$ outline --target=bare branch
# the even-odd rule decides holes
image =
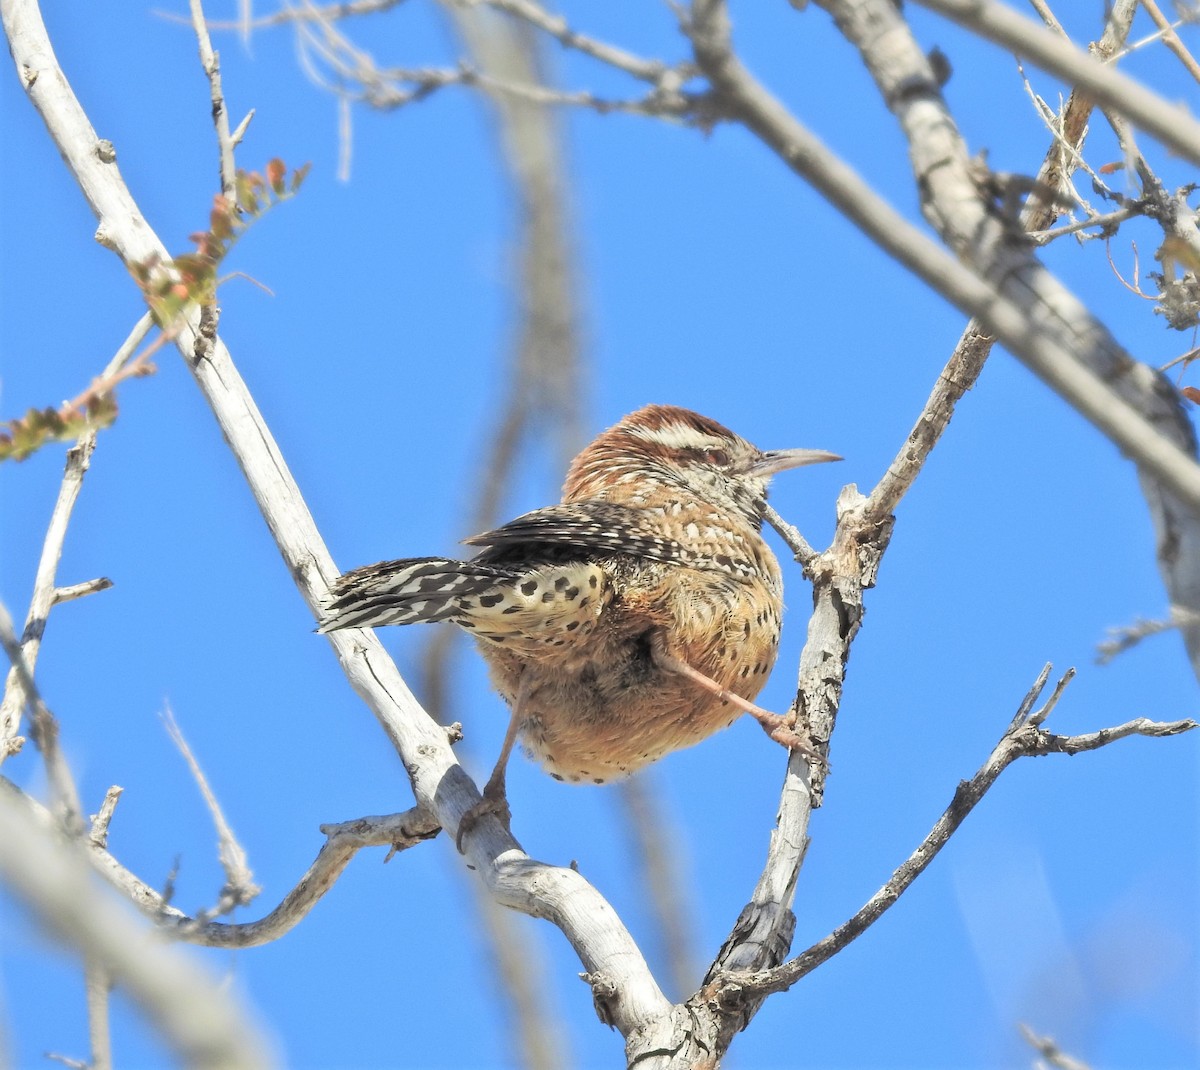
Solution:
[[[234,948],[259,946],[279,938],[296,926],[333,885],[357,852],[366,847],[387,846],[390,856],[438,835],[441,826],[426,812],[418,807],[397,814],[366,817],[319,827],[327,839],[308,870],[274,910],[260,920],[244,923],[217,922],[204,915],[192,916],[169,904],[169,894],[161,894],[123,866],[94,835],[82,841],[85,849],[83,856],[93,869],[149,919],[175,939],[203,946]],[[53,834],[57,827],[52,813],[4,778],[0,778],[0,799],[9,798],[22,805],[43,834]],[[121,789],[110,789],[109,796]]]
[[[441,828],[423,809],[414,809],[385,817],[370,817],[320,827],[327,839],[311,866],[275,909],[259,920],[246,923],[228,923],[213,921],[203,916],[191,917],[169,906],[155,894],[150,902],[145,901],[144,889],[131,886],[130,874],[122,874],[119,880],[115,862],[103,866],[100,872],[128,893],[138,892],[135,902],[175,938],[202,946],[233,948],[255,947],[279,939],[302,921],[335,882],[358,851],[367,846],[388,846],[393,854],[436,836]]]
[[[970,780],[960,783],[949,806],[917,849],[897,869],[881,889],[851,918],[798,956],[777,968],[753,973],[726,973],[714,978],[713,986],[732,985],[734,990],[724,998],[747,999],[786,989],[848,945],[883,915],[926,868],[1006,768],[1020,757],[1081,753],[1133,735],[1159,737],[1176,735],[1197,728],[1197,721],[1154,722],[1141,717],[1121,725],[1078,736],[1060,736],[1049,733],[1029,721],[1007,731],[985,763]]]
[[[404,0],[350,0],[350,2],[329,4],[320,6],[310,5],[295,7],[288,6],[270,14],[246,20],[206,20],[206,27],[212,31],[237,31],[241,33],[303,21],[329,20],[334,21],[349,17],[383,12],[406,1]],[[191,20],[184,18],[173,12],[156,10],[152,13],[166,21],[191,24]]]
[[[923,6],[939,12],[956,22],[1029,60],[1052,74],[1086,90],[1098,103],[1110,107],[1156,138],[1166,147],[1195,164],[1200,164],[1200,124],[1181,108],[1110,67],[1101,64],[1050,30],[994,0],[916,0]]]
[[[958,402],[976,383],[991,349],[992,340],[974,324],[969,324],[938,379],[905,443],[871,492],[865,507],[865,515],[879,521],[891,514],[915,481],[934,447],[948,426]]]
[[[1060,237],[1097,227],[1100,233],[1086,237],[1101,237],[1112,232],[1118,224],[1131,218],[1145,214],[1145,206],[1141,201],[1132,203],[1108,213],[1101,214],[1089,213],[1088,217],[1057,228],[1030,232],[1030,237],[1039,245],[1045,245]]]
[[[1159,43],[1163,39],[1164,31],[1160,29],[1126,45],[1122,50],[1118,58],[1122,58],[1127,55],[1151,45]],[[1181,17],[1173,22],[1169,23],[1170,29],[1177,30],[1184,25],[1196,22],[1199,13],[1195,7],[1189,8],[1183,4],[1176,4],[1177,9]]]
[[[241,143],[256,112],[252,107],[230,135],[230,145],[233,150]]]
[[[810,571],[819,555],[798,529],[783,519],[773,507],[765,503],[764,518],[779,535],[793,553],[796,561],[800,564],[806,575],[810,575]]]
[[[643,81],[662,87],[664,78],[672,73],[678,81],[676,88],[695,73],[689,66],[673,67],[658,59],[645,59],[621,48],[585,35],[571,29],[565,17],[548,13],[543,6],[530,0],[450,0],[451,5],[467,7],[485,7],[504,12],[526,22],[554,39],[565,48],[577,51]]]
[[[1026,723],[1038,698],[1044,689],[1052,669],[1051,663],[1047,662],[1029,690],[1021,702],[1013,719],[1010,723],[1008,730],[1010,732]]]
[[[1121,446],[1194,511],[1200,514],[1200,468],[1184,449],[1169,439],[1080,360],[1081,356],[1109,367],[1124,369],[1126,380],[1139,368],[1064,289],[1031,263],[1033,275],[1011,264],[995,266],[1005,288],[1005,294],[939,246],[885,202],[854,170],[833,154],[752,77],[732,53],[723,3],[718,0],[698,0],[690,30],[698,60],[726,107],[881,246],[964,311],[974,316],[1088,419]],[[1161,426],[1193,448],[1189,427],[1164,420]],[[895,17],[895,7],[888,0],[874,5],[884,19]],[[1005,255],[1020,251],[1003,239],[996,249]],[[925,64],[930,87],[937,86]],[[1152,387],[1141,391],[1152,397]],[[1023,303],[1006,295],[1009,290]]]
[[[82,830],[82,809],[74,779],[59,746],[59,733],[58,722],[44,702],[34,680],[32,671],[15,636],[11,617],[6,607],[0,602],[0,643],[12,664],[15,678],[22,690],[24,704],[31,710],[31,735],[41,753],[63,828],[75,834]],[[6,756],[11,750],[0,748],[0,756]]]
[[[48,526],[34,580],[34,585],[21,643],[22,658],[29,675],[33,676],[49,611],[57,602],[69,600],[60,596],[56,576],[70,519],[95,447],[96,434],[88,431],[67,453],[67,461],[57,500]],[[0,704],[0,741],[13,737],[19,730],[21,711],[26,701],[25,687],[15,666],[7,675],[3,700]],[[132,358],[153,325],[153,318],[148,312],[140,318],[96,381],[110,382]],[[0,744],[0,763],[13,751]]]
[[[112,580],[105,577],[100,577],[65,587],[55,587],[51,601],[54,606],[109,589],[113,586]]]
[[[64,475],[47,530],[35,576],[33,593],[19,650],[22,669],[18,668],[18,659],[9,651],[14,666],[8,673],[4,698],[0,708],[0,736],[14,736],[20,727],[20,713],[31,694],[30,688],[48,615],[54,603],[55,579],[71,515],[81,489],[83,478],[89,466],[96,439],[95,432],[86,432],[76,445],[68,449]]]
[[[206,916],[224,915],[241,906],[248,905],[262,890],[255,882],[246,855],[231,828],[196,758],[182,733],[170,706],[166,704],[161,715],[169,736],[181,753],[204,799],[218,834],[218,856],[226,877],[226,885],[221,891],[218,904]]]
[[[1159,29],[1164,45],[1177,56],[1187,71],[1196,81],[1200,83],[1200,66],[1184,45],[1171,23],[1162,12],[1155,0],[1141,0],[1141,5]]]
[[[1121,654],[1135,646],[1145,639],[1174,629],[1193,628],[1200,626],[1200,614],[1179,606],[1171,606],[1169,618],[1161,620],[1136,620],[1133,624],[1120,628],[1109,629],[1110,638],[1097,644],[1097,663],[1103,665],[1109,663]]]
[[[112,1070],[112,1059],[109,1013],[109,994],[112,986],[108,972],[100,962],[89,956],[85,958],[85,986],[91,1053],[89,1070]]]
[[[165,947],[159,935],[135,922],[121,906],[106,895],[99,894],[78,851],[55,840],[33,816],[31,809],[8,792],[0,792],[0,877],[38,920],[68,945],[105,970],[142,1007],[182,1064],[194,1067],[258,1070],[275,1064],[264,1039],[223,988],[177,949]]]
[[[1045,1062],[1043,1066],[1057,1070],[1089,1070],[1088,1065],[1068,1055],[1062,1051],[1051,1037],[1039,1037],[1026,1025],[1022,1023],[1018,1026],[1022,1036],[1038,1053]]]
[[[213,50],[203,11],[201,0],[189,0],[192,25],[197,38],[201,63],[209,83],[212,108],[212,116],[218,141],[220,182],[223,194],[231,204],[236,202],[236,169],[234,161],[234,140],[231,136],[227,109],[221,85],[219,55]],[[245,127],[239,126],[239,139]]]
[[[604,1005],[605,1016],[628,1037],[671,1007],[660,991],[634,941],[609,904],[578,873],[532,860],[497,822],[485,818],[469,838],[466,857],[500,904],[548,919],[565,933],[589,973],[615,979],[619,995]],[[212,323],[193,308],[183,317],[176,343],[215,415],[287,564],[287,569],[316,617],[338,572],[280,452],[222,341],[212,333]],[[0,11],[22,86],[39,112],[63,158],[96,213],[103,242],[131,265],[166,256],[166,251],[141,214],[117,170],[95,152],[97,137],[55,58],[35,0],[0,0]],[[464,815],[481,801],[479,791],[457,762],[443,729],[423,712],[373,632],[347,629],[326,636],[353,685],[381,723],[408,770],[417,801],[447,830],[456,831]]]
[[[91,845],[98,848],[106,849],[109,826],[114,815],[116,806],[124,789],[115,785],[109,788],[97,814],[93,815],[88,839]]]

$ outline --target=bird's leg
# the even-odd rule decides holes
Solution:
[[[666,650],[665,643],[661,635],[656,633],[651,640],[651,654],[656,665],[665,671],[683,676],[723,700],[728,702],[756,719],[770,738],[790,750],[798,752],[811,763],[827,767],[827,760],[817,749],[810,738],[802,735],[796,731],[793,721],[786,716],[767,711],[744,698],[724,688],[717,682]]]
[[[491,774],[483,789],[481,801],[469,809],[460,820],[456,835],[456,847],[462,854],[464,836],[486,815],[495,815],[506,829],[510,829],[511,812],[506,795],[506,772],[508,761],[524,719],[522,710],[527,693],[524,676],[513,703],[509,722],[499,756]]]

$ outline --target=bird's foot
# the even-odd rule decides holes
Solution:
[[[769,737],[774,741],[790,750],[798,753],[811,764],[828,774],[829,766],[826,756],[820,752],[809,732],[801,733],[796,730],[795,722],[789,717],[765,711],[753,714]]]
[[[482,799],[465,813],[459,823],[455,839],[456,847],[460,854],[464,852],[464,838],[486,816],[495,816],[506,830],[511,833],[511,811],[502,784],[497,792],[490,783],[484,789]]]

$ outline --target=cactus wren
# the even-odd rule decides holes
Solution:
[[[338,579],[319,630],[449,620],[472,634],[490,667],[492,682],[511,708],[510,728],[480,805],[460,825],[458,841],[485,811],[508,818],[503,786],[507,760],[517,736],[555,779],[599,784],[625,776],[676,749],[691,746],[749,712],[778,743],[812,753],[783,717],[753,705],[776,659],[781,625],[782,581],[778,562],[760,535],[768,481],[779,470],[841,458],[816,450],[761,451],[717,422],[682,408],[650,405],[624,418],[585,448],[570,465],[560,505],[530,512],[503,526],[465,541],[485,549],[469,561],[428,558],[387,561],[353,570]]]

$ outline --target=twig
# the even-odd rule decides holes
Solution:
[[[764,518],[781,537],[794,555],[794,559],[800,564],[806,575],[810,575],[811,570],[819,555],[798,529],[782,518],[769,503],[765,503]]]
[[[9,792],[0,792],[0,878],[41,923],[86,959],[102,967],[145,1012],[182,1065],[210,1070],[259,1070],[276,1064],[263,1037],[227,991],[178,950],[164,946],[161,937],[129,916],[128,910],[97,889],[79,850],[55,840],[31,806]]]
[[[1092,228],[1099,228],[1102,233],[1088,237],[1108,236],[1118,224],[1134,217],[1144,215],[1145,211],[1143,202],[1133,202],[1111,212],[1103,214],[1089,213],[1088,217],[1053,229],[1030,232],[1030,236],[1038,245],[1045,245],[1058,238]]]
[[[467,841],[467,858],[500,904],[550,920],[566,934],[588,970],[616,980],[619,996],[605,1005],[606,1016],[627,1036],[670,1010],[632,937],[609,904],[579,873],[532,860],[497,822],[485,818]],[[284,558],[287,569],[314,615],[318,614],[338,573],[283,457],[224,344],[214,335],[198,346],[201,331],[211,327],[195,309],[182,318],[176,343],[210,406]],[[95,154],[95,133],[55,58],[35,0],[0,0],[0,12],[22,86],[37,108],[64,161],[98,216],[106,248],[118,252],[127,265],[167,259],[166,249],[146,222],[119,173]],[[358,694],[366,701],[400,755],[417,799],[447,830],[456,831],[465,814],[480,802],[480,792],[458,763],[445,733],[419,706],[377,638],[369,631],[345,630],[326,636]]]
[[[1051,1037],[1040,1037],[1024,1023],[1019,1023],[1019,1030],[1024,1038],[1038,1053],[1045,1061],[1045,1065],[1056,1070],[1089,1070],[1088,1065],[1064,1053]]]
[[[1030,0],[1031,5],[1046,25],[1049,28],[1064,37],[1068,36],[1061,24],[1045,0]]]
[[[58,743],[59,730],[58,722],[44,702],[34,680],[32,671],[15,636],[11,617],[5,605],[0,601],[0,644],[11,662],[15,678],[21,689],[23,702],[31,711],[31,735],[39,749],[60,815],[61,826],[74,835],[82,830],[82,810],[75,782]],[[4,750],[0,748],[0,756],[4,756]]]
[[[694,72],[688,68],[673,68],[662,60],[642,58],[624,49],[588,36],[571,29],[565,17],[551,14],[532,0],[450,0],[451,3],[469,7],[487,7],[507,14],[524,21],[551,37],[565,48],[577,51],[640,80],[661,86],[666,75],[674,70],[681,81],[691,77]]]
[[[1112,108],[1157,139],[1167,148],[1196,164],[1200,164],[1200,124],[1182,109],[1112,68],[1101,64],[1056,34],[995,0],[916,0],[920,5],[935,10],[972,31],[1028,59],[1048,72],[1085,89],[1101,104]]]
[[[94,579],[65,587],[55,587],[52,598],[52,605],[57,605],[74,600],[109,589],[113,586],[112,580],[105,577],[99,577]]]
[[[1159,370],[1164,372],[1177,365],[1183,364],[1185,367],[1200,356],[1200,347],[1191,349],[1177,357],[1160,366]]]
[[[356,97],[373,108],[392,110],[426,99],[431,94],[449,86],[474,86],[490,93],[544,106],[588,108],[602,114],[617,112],[645,115],[691,123],[710,123],[704,96],[682,91],[682,85],[694,75],[691,65],[668,66],[660,61],[648,61],[564,29],[567,38],[579,41],[579,49],[609,56],[618,68],[653,83],[652,91],[640,97],[626,99],[601,97],[587,90],[575,91],[552,89],[532,79],[502,77],[461,60],[454,68],[380,68],[371,55],[348,39],[310,0],[303,0],[302,7],[310,16],[295,25],[302,67],[314,83],[335,95],[344,109],[346,100]],[[536,25],[536,5],[523,3],[515,5]],[[318,69],[314,57],[328,65],[336,77],[328,80]],[[347,91],[347,83],[362,87],[356,95]],[[492,0],[468,6],[493,6]],[[554,23],[554,18],[542,11],[540,16]]]
[[[93,956],[86,956],[84,962],[85,986],[91,1053],[89,1070],[112,1070],[112,1056],[109,1011],[110,977],[103,964]]]
[[[726,973],[714,979],[713,986],[732,985],[734,990],[727,998],[761,997],[771,992],[784,991],[853,941],[883,915],[926,868],[1006,768],[1020,757],[1060,753],[1071,755],[1099,748],[1132,735],[1159,737],[1176,735],[1197,728],[1197,721],[1188,719],[1171,722],[1156,722],[1143,718],[1083,735],[1063,736],[1048,733],[1030,720],[1007,730],[985,763],[970,780],[960,783],[950,804],[917,849],[902,863],[879,891],[847,921],[799,955],[778,967],[753,973]]]
[[[1176,32],[1174,27],[1162,12],[1155,0],[1141,0],[1141,5],[1159,29],[1164,45],[1178,57],[1187,71],[1196,81],[1200,83],[1200,66],[1184,45]]]
[[[1172,606],[1168,619],[1152,620],[1139,619],[1129,626],[1109,629],[1110,638],[1097,644],[1097,664],[1104,665],[1110,663],[1121,654],[1135,646],[1145,639],[1172,630],[1200,626],[1200,614],[1179,606]]]
[[[383,12],[404,2],[404,0],[351,0],[351,2],[330,4],[317,7],[285,7],[268,15],[252,18],[248,20],[206,20],[206,27],[213,31],[229,31],[234,30],[244,33],[248,30],[264,29],[301,21],[334,20],[355,16]],[[169,11],[154,10],[153,14],[167,21],[191,24],[191,20]]]
[[[217,831],[219,843],[218,856],[226,877],[226,884],[221,891],[218,904],[205,916],[217,916],[227,914],[238,907],[248,905],[261,891],[261,887],[255,884],[245,851],[238,842],[195,756],[191,750],[168,703],[161,715],[168,734],[182,755],[203,797]]]
[[[1134,52],[1161,41],[1164,35],[1164,31],[1160,29],[1126,45],[1122,49],[1118,58],[1122,58]],[[1171,30],[1177,30],[1183,26],[1197,21],[1198,11],[1194,8],[1180,7],[1182,17],[1169,24]]]
[[[357,852],[366,847],[387,846],[393,854],[435,837],[441,828],[426,811],[416,807],[398,814],[368,817],[319,827],[327,839],[311,866],[275,909],[257,921],[242,923],[218,922],[204,916],[192,916],[170,905],[168,893],[161,894],[119,863],[104,846],[91,839],[84,840],[84,857],[94,870],[144,914],[172,937],[201,946],[236,948],[259,946],[282,937],[301,921],[336,881]],[[0,777],[0,802],[8,798],[23,806],[44,834],[56,830],[54,815],[7,780]]]
[[[234,140],[231,136],[227,108],[221,85],[219,54],[213,50],[203,11],[201,0],[189,0],[192,25],[197,38],[201,63],[209,83],[212,108],[212,115],[217,137],[219,156],[219,175],[223,194],[229,204],[236,204],[236,168],[234,160]],[[247,119],[239,128],[239,138],[249,120]]]
[[[1034,705],[1048,681],[1052,666],[1048,661],[1044,666],[1020,704],[1008,728],[1009,733],[1027,722]]]
[[[1111,189],[1085,159],[1081,152],[1082,140],[1078,130],[1073,130],[1074,140],[1066,133],[1067,121],[1073,103],[1069,101],[1058,113],[1054,112],[1034,90],[1022,64],[1018,60],[1017,67],[1023,85],[1059,150],[1055,175],[1059,180],[1052,186],[1044,186],[1040,177],[1033,182],[1034,192],[1030,199],[1035,205],[1043,199],[1041,191],[1044,187],[1051,196],[1043,198],[1048,202],[1054,197],[1080,205],[1090,215],[1096,214],[1079,195],[1069,177],[1075,169],[1082,169],[1091,177],[1094,187],[1101,195],[1111,199],[1115,197]],[[1069,189],[1069,196],[1064,196]]]
[[[1136,242],[1131,242],[1134,261],[1133,278],[1133,283],[1128,282],[1123,276],[1114,261],[1111,252],[1111,242],[1106,239],[1106,255],[1110,268],[1123,287],[1131,293],[1145,300],[1155,302],[1159,301],[1159,295],[1145,293],[1140,287],[1140,269],[1138,252]]]
[[[958,402],[976,383],[990,352],[993,341],[973,323],[968,326],[939,377],[905,443],[869,495],[863,514],[879,523],[891,515],[915,481],[933,449],[948,426]]]
[[[251,122],[256,114],[256,109],[251,108],[230,135],[230,142],[231,148],[235,149],[243,140]]]
[[[89,842],[92,846],[103,849],[107,847],[108,830],[117,804],[124,789],[120,786],[112,785],[107,791],[99,811],[92,818],[89,836]]]
[[[34,580],[34,585],[21,643],[23,660],[32,678],[49,612],[56,603],[67,599],[57,597],[56,575],[71,515],[96,442],[95,432],[86,432],[75,445],[67,451],[67,461],[57,500],[48,526]],[[0,704],[0,741],[14,737],[19,730],[20,714],[27,698],[15,666],[7,675],[4,697]],[[98,382],[110,382],[132,358],[153,325],[153,317],[148,311],[138,321],[93,385]],[[0,743],[0,763],[12,752]]]

